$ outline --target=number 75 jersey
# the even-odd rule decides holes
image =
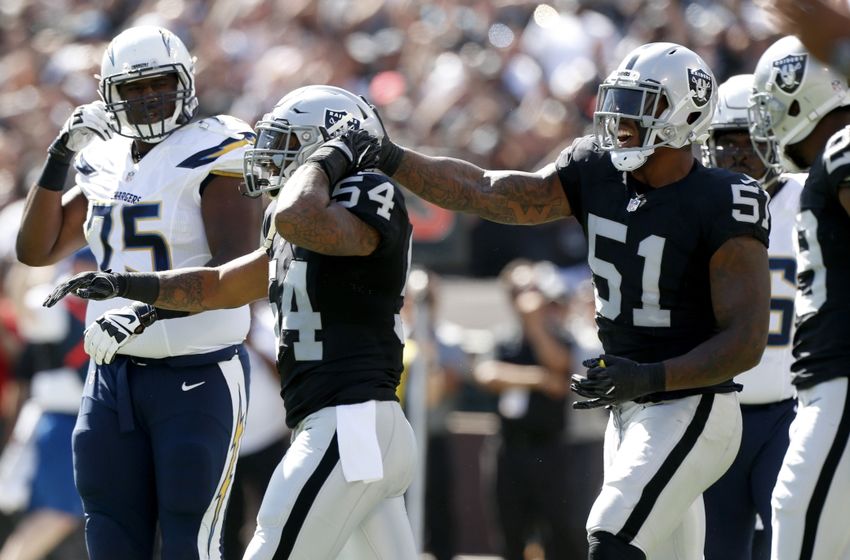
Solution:
[[[573,213],[584,229],[588,244],[588,262],[593,274],[599,335],[606,352],[642,362],[655,362],[684,354],[712,336],[718,328],[711,301],[709,262],[715,251],[729,239],[736,236],[753,236],[767,246],[770,222],[767,193],[750,177],[723,169],[709,169],[695,160],[689,175],[676,182],[654,190],[613,167],[609,155],[599,150],[592,137],[579,138],[559,157],[556,168]]]
[[[342,180],[332,189],[331,198],[381,234],[376,251],[366,256],[329,256],[293,245],[273,232],[274,202],[267,209],[264,224],[265,246],[270,258],[269,298],[275,317],[275,331],[278,343],[278,364],[288,425],[293,429],[305,416],[328,406],[378,400],[394,400],[402,369],[403,332],[400,315],[410,260],[412,230],[401,189],[387,177],[378,173],[362,172]]]

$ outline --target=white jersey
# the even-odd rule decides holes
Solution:
[[[769,204],[771,223],[768,254],[770,261],[771,283],[771,305],[769,339],[760,363],[752,369],[737,376],[735,380],[745,386],[739,397],[741,404],[763,404],[781,401],[793,397],[795,392],[791,382],[792,347],[794,323],[794,300],[796,293],[796,257],[793,239],[796,234],[794,227],[801,192],[806,179],[806,174],[783,174],[784,185],[772,198]]]
[[[75,162],[77,173],[76,182],[88,199],[88,212],[84,228],[86,237],[101,270],[149,272],[205,265],[211,258],[201,213],[201,187],[210,174],[242,177],[243,152],[252,142],[253,132],[246,123],[233,117],[222,115],[194,122],[177,130],[147,153],[139,163],[134,163],[131,154],[132,139],[118,136],[106,141],[96,140],[81,152]],[[240,308],[210,311],[178,319],[158,321],[121,349],[122,354],[143,357],[156,358],[208,352],[243,342],[249,328],[250,314],[247,305]],[[128,299],[116,298],[110,300],[89,302],[86,320],[88,325],[106,311],[128,305]]]

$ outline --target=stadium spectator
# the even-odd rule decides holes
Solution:
[[[524,560],[528,545],[535,543],[543,549],[547,558],[577,558],[587,554],[583,534],[577,541],[568,524],[570,503],[565,428],[569,376],[573,366],[573,341],[564,328],[567,308],[567,292],[553,264],[546,262],[512,261],[499,276],[518,320],[518,330],[504,335],[497,343],[492,358],[478,363],[474,369],[475,379],[482,387],[499,395],[498,412],[501,424],[498,441],[484,460],[492,465],[488,470],[493,473],[492,490],[502,541],[501,556],[507,560]]]

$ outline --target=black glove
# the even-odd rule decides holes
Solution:
[[[306,159],[305,163],[313,163],[319,165],[328,178],[329,184],[333,186],[342,179],[362,170],[377,167],[379,152],[378,140],[364,129],[349,129],[342,134],[325,142]]]
[[[588,368],[586,377],[572,375],[571,389],[578,394],[590,400],[573,402],[574,409],[586,409],[602,407],[629,401],[648,394],[665,390],[666,375],[663,363],[641,364],[625,358],[605,354],[597,358],[584,361],[583,365]]]
[[[51,307],[71,292],[84,299],[103,300],[125,295],[127,290],[127,281],[124,275],[113,273],[109,270],[101,272],[84,272],[76,275],[56,287],[43,303],[44,307]]]
[[[397,170],[400,164],[403,154],[403,150],[397,145],[391,141],[388,135],[379,112],[375,105],[368,102],[365,97],[361,96],[361,99],[369,105],[380,124],[383,135],[380,139],[380,155],[377,167],[387,175],[392,176]]]

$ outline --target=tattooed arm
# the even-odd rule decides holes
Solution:
[[[398,169],[393,174],[393,178],[417,195],[439,206],[452,210],[473,213],[492,221],[509,224],[538,224],[572,215],[570,208],[553,163],[534,173],[515,171],[488,171],[462,160],[443,157],[430,157],[403,147],[403,152]]]
[[[214,309],[233,308],[267,297],[269,258],[262,248],[214,268],[190,268],[159,272],[156,275],[159,281],[158,295],[154,301],[148,302],[159,308],[184,311],[197,312]]]
[[[319,167],[312,165],[302,165],[295,172],[281,191],[274,216],[276,230],[284,239],[298,246],[321,254],[343,256],[369,255],[376,249],[380,241],[379,233],[341,205],[331,200],[327,176]]]
[[[267,296],[269,258],[263,248],[214,268],[204,267],[177,269],[155,273],[114,273],[110,271],[83,272],[63,282],[54,289],[44,302],[44,306],[51,307],[67,295],[72,293],[84,299],[103,300],[120,297],[153,305],[158,309],[194,313],[207,310],[239,307]],[[169,314],[166,318],[184,316],[179,314]]]

